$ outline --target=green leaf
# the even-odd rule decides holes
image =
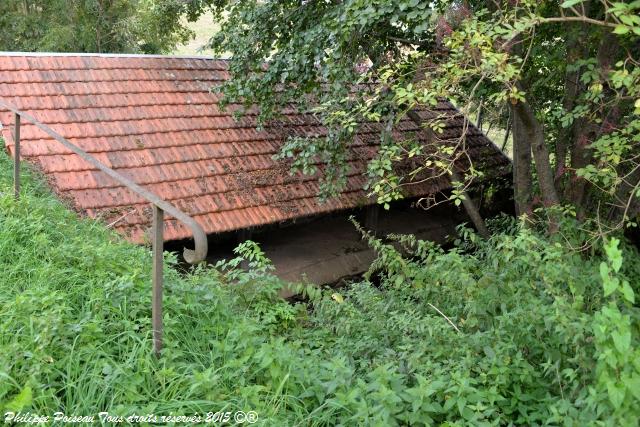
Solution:
[[[621,332],[616,331],[612,332],[611,336],[614,342],[614,344],[619,353],[624,354],[629,350],[631,342],[631,334],[629,330]]]
[[[633,376],[625,379],[623,381],[628,390],[632,391],[631,392],[638,401],[640,401],[640,376],[636,374],[633,374]]]
[[[443,406],[443,410],[447,412],[457,403],[457,398],[453,397],[451,397],[445,401],[445,403]]]
[[[612,403],[616,409],[620,408],[624,400],[625,395],[625,391],[623,388],[619,387],[611,380],[607,385],[607,390],[609,398]]]
[[[489,359],[494,359],[496,355],[495,351],[490,347],[489,346],[485,346],[483,349],[484,352]]]
[[[628,281],[623,281],[621,288],[621,291],[625,299],[629,302],[633,304],[635,300],[634,292],[630,285]]]
[[[333,293],[331,296],[331,298],[340,304],[344,302],[344,299],[341,294],[337,293]]]
[[[613,238],[604,246],[606,254],[615,272],[618,272],[622,264],[622,251],[618,247],[619,243],[620,243],[619,239]]]
[[[605,262],[600,263],[600,274],[603,281],[604,297],[608,296],[615,292],[618,286],[619,282],[618,278],[611,278],[609,275],[609,268]]]
[[[630,30],[631,29],[627,26],[623,25],[619,25],[614,28],[613,33],[621,35],[627,34]]]
[[[601,262],[599,268],[600,275],[603,281],[607,281],[609,278],[609,269],[607,264],[605,263],[607,262]]]
[[[567,0],[561,4],[561,7],[564,8],[569,8],[575,5],[583,2],[585,0]]]
[[[31,405],[33,397],[32,390],[30,386],[25,386],[20,392],[20,393],[13,398],[10,402],[5,405],[4,411],[19,412]]]

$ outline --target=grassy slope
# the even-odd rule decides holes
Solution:
[[[101,225],[89,220],[79,220],[47,191],[38,180],[27,174],[21,200],[15,203],[11,193],[10,162],[1,148],[0,160],[0,307],[0,410],[21,409],[48,415],[58,409],[74,414],[95,414],[99,409],[127,413],[185,414],[230,408],[254,408],[267,415],[266,402],[277,401],[269,388],[258,388],[243,379],[244,359],[271,338],[254,332],[261,328],[256,321],[244,316],[236,304],[238,295],[219,286],[213,273],[181,277],[171,267],[166,270],[165,328],[165,357],[159,362],[150,355],[150,254],[147,249],[129,244]],[[34,395],[31,403],[21,408],[20,399],[10,402],[20,390]]]
[[[150,254],[148,249],[128,244],[98,223],[79,219],[52,196],[33,176],[27,176],[21,201],[15,202],[11,190],[11,162],[0,148],[0,413],[18,409],[45,415],[61,409],[68,414],[89,415],[104,410],[123,415],[154,413],[185,415],[215,411],[255,410],[261,418],[256,425],[403,425],[450,420],[462,425],[479,423],[529,425],[541,423],[583,425],[612,418],[606,390],[595,381],[597,354],[590,326],[602,302],[597,256],[587,260],[526,230],[510,235],[497,235],[474,254],[426,250],[413,261],[401,259],[388,248],[380,247],[383,288],[362,282],[340,296],[325,294],[308,314],[304,305],[292,306],[277,299],[278,281],[257,268],[222,276],[212,268],[181,277],[173,268],[166,268],[165,328],[165,354],[159,362],[150,353]],[[627,393],[624,416],[629,426],[638,420],[637,402]],[[640,278],[640,263],[625,260],[625,275]],[[459,334],[434,306],[461,328]],[[629,355],[638,354],[636,332]],[[626,259],[638,259],[637,252],[625,250]],[[638,280],[629,280],[638,293]],[[560,383],[559,371],[567,374]]]

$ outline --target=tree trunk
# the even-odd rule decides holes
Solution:
[[[628,173],[626,177],[617,190],[615,196],[615,204],[611,209],[609,215],[609,219],[616,225],[621,222],[635,217],[640,214],[640,197],[636,196],[636,192],[640,189],[640,165],[636,165],[634,169]],[[620,176],[625,173],[619,172]]]
[[[519,102],[514,106],[514,110],[523,128],[520,136],[526,137],[530,142],[543,203],[547,207],[551,207],[560,203],[556,188],[555,188],[553,172],[551,166],[548,149],[545,142],[543,126],[536,117],[529,103],[523,102]]]
[[[556,157],[555,180],[557,189],[564,188],[564,195],[566,199],[572,185],[571,180],[561,180],[565,174],[567,165],[567,154],[573,154],[569,151],[578,133],[582,132],[581,120],[576,120],[569,126],[561,131],[557,141],[555,153]],[[589,58],[589,35],[591,28],[589,24],[581,24],[572,28],[568,28],[566,45],[567,55],[567,65],[573,65],[579,60]],[[581,69],[571,70],[567,70],[565,74],[563,106],[563,110],[570,113],[576,105],[576,100],[584,88],[584,84],[580,80],[582,73]],[[591,2],[585,2],[581,4],[584,14],[588,14],[591,6]],[[566,185],[561,188],[561,182]]]
[[[613,129],[620,119],[620,110],[618,106],[613,106],[599,111],[601,121],[600,125],[587,119],[578,119],[574,125],[573,140],[571,155],[571,179],[566,191],[567,199],[575,206],[578,219],[585,220],[587,207],[586,197],[590,184],[584,179],[576,175],[576,171],[589,165],[593,159],[593,153],[589,145],[603,134],[609,132],[608,128]],[[597,58],[599,71],[603,73],[612,68],[620,49],[617,36],[609,31],[602,39],[598,47]],[[614,90],[606,86],[602,90],[614,97]]]
[[[577,123],[575,121],[572,125],[562,130],[556,143],[556,164],[555,181],[558,186],[565,172],[566,166],[566,160],[569,147],[573,138]],[[574,109],[580,86],[579,78],[580,80],[580,70],[575,70],[566,72],[565,78],[563,108],[565,112],[570,112]],[[568,60],[570,64],[574,62],[582,56],[581,52],[583,49],[577,46],[577,40],[570,40],[568,48]]]
[[[517,216],[531,213],[532,189],[532,185],[531,164],[532,164],[530,139],[526,135],[524,131],[524,126],[520,117],[516,114],[514,105],[510,105],[512,121],[513,145],[512,149],[513,153],[513,182],[515,210]]]
[[[463,198],[462,202],[466,212],[469,217],[474,225],[479,235],[487,240],[491,235],[476,205],[467,192],[463,190],[462,194]],[[451,176],[453,182],[459,182],[463,185],[463,181],[459,174],[454,169],[456,165],[452,165]]]
[[[490,233],[480,213],[478,208],[466,191],[463,191],[463,205],[467,214],[471,220],[480,236],[486,239],[490,237]],[[417,125],[422,128],[423,122],[419,115],[413,111],[408,111],[407,116]],[[452,164],[451,176],[452,182],[456,182],[464,183],[458,172],[455,169],[455,165]]]
[[[507,124],[505,134],[501,148],[501,151],[505,151],[509,138],[512,126],[512,123],[510,115],[507,121],[507,122]],[[510,108],[509,111],[511,111]]]
[[[587,181],[583,178],[579,177],[576,172],[577,170],[585,167],[592,162],[592,154],[589,145],[592,142],[594,133],[591,124],[586,120],[578,119],[578,129],[574,135],[574,139],[570,157],[571,165],[570,181],[569,181],[565,192],[567,200],[576,208],[577,219],[583,221],[585,217],[585,209],[584,204],[587,187]]]

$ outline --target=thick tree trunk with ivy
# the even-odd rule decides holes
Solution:
[[[588,27],[584,25],[577,31],[570,31],[567,37],[567,60],[569,64],[573,64],[573,67],[567,69],[565,73],[564,82],[564,96],[562,102],[563,111],[571,112],[577,104],[579,95],[584,89],[583,85],[580,81],[581,74],[580,68],[575,65],[577,61],[584,59],[588,54],[588,50],[586,32]],[[566,190],[569,186],[561,181],[565,175],[567,167],[567,158],[576,133],[579,129],[574,121],[573,126],[567,126],[561,130],[558,140],[556,141],[555,154],[556,167],[555,168],[555,180],[557,188],[561,188],[561,184],[565,184],[565,191],[563,197],[566,198]]]
[[[577,175],[577,171],[593,163],[593,151],[590,145],[610,129],[617,127],[620,117],[620,111],[617,105],[611,106],[602,106],[595,117],[590,118],[586,117],[577,118],[569,128],[572,136],[572,145],[570,151],[571,171],[569,180],[566,184],[565,195],[567,202],[572,204],[576,209],[578,219],[584,220],[591,209],[588,205],[588,193],[591,187],[588,181]],[[609,31],[602,38],[597,50],[597,59],[598,70],[603,73],[612,68],[616,58],[619,54],[619,46],[616,35]],[[615,97],[615,91],[611,88],[604,86],[601,91],[609,97]],[[589,58],[589,51],[583,48],[581,59],[585,60]],[[576,80],[580,79],[581,74],[577,72]],[[568,96],[572,91],[567,91]]]
[[[530,145],[533,156],[539,188],[544,206],[549,207],[555,206],[560,204],[560,200],[555,185],[553,171],[550,160],[549,153],[545,140],[543,126],[537,118],[529,103],[525,102],[519,102],[514,105],[514,111],[521,127],[518,133],[514,133],[514,145],[525,147],[526,145]],[[555,233],[558,229],[558,222],[556,217],[550,217],[548,229],[550,233]],[[525,138],[527,142],[521,141],[516,142],[516,138]],[[516,192],[520,195],[520,188]]]
[[[540,189],[544,203],[549,206],[559,203],[550,162],[548,150],[545,144],[543,126],[537,118],[529,100],[519,101],[511,100],[511,110],[514,122],[513,144],[514,150],[513,164],[514,170],[514,191],[515,209],[517,215],[530,214],[532,210],[533,196],[532,160],[534,160]],[[513,55],[524,57],[529,53],[523,51],[522,38],[518,35],[514,40]],[[515,87],[520,91],[526,93],[527,89],[522,81],[515,82]]]

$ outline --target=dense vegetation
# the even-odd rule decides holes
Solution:
[[[172,51],[176,45],[189,39],[191,32],[185,25],[183,18],[189,7],[188,3],[172,0],[1,0],[0,8],[0,51],[27,51],[130,53],[166,53]]]
[[[234,260],[181,273],[175,256],[166,253],[165,351],[159,360],[150,351],[150,255],[147,249],[129,244],[99,223],[79,218],[51,195],[40,179],[30,174],[19,202],[12,198],[9,158],[0,154],[0,413],[93,415],[106,410],[112,415],[189,415],[220,411],[257,411],[259,425],[638,425],[640,418],[640,254],[621,235],[636,225],[640,206],[640,1],[577,0],[555,1],[374,1],[81,0],[3,0],[0,4],[0,50],[166,53],[190,34],[182,23],[210,9],[221,25],[210,46],[219,53],[230,53],[232,78],[221,87],[225,101],[259,107],[261,120],[267,121],[292,102],[315,113],[327,125],[327,136],[288,139],[280,155],[305,172],[316,173],[320,162],[328,164],[321,194],[328,197],[343,186],[347,151],[362,121],[381,121],[381,150],[368,169],[370,195],[385,204],[402,196],[402,190],[422,171],[451,176],[453,201],[464,204],[480,234],[461,226],[455,247],[449,250],[406,236],[373,237],[360,230],[378,255],[368,275],[345,289],[322,289],[300,284],[301,302],[285,302],[277,296],[282,285],[256,243],[241,244]],[[420,123],[431,130],[434,139],[425,145],[391,139],[392,126],[405,115],[416,122],[415,108],[430,109],[441,96],[453,100],[467,114],[482,104],[496,125],[513,128],[515,210],[521,217],[482,219],[466,193],[482,176],[482,166],[466,164],[465,138],[451,142],[441,135],[443,123],[438,116]],[[401,166],[410,157],[417,169],[409,172]]]
[[[481,105],[501,128],[512,128],[515,205],[517,215],[530,214],[540,206],[569,205],[581,222],[597,221],[595,240],[636,224],[640,208],[640,2],[600,0],[489,0],[421,0],[271,1],[198,0],[213,7],[222,29],[210,41],[214,50],[231,53],[231,68],[234,78],[221,88],[228,101],[260,105],[263,120],[277,116],[282,106],[294,102],[313,109],[329,128],[327,135],[291,138],[282,150],[282,157],[291,157],[294,167],[314,173],[318,161],[330,162],[323,189],[332,192],[344,186],[345,160],[361,122],[374,120],[385,125],[379,135],[383,148],[369,166],[369,193],[383,203],[403,196],[406,187],[449,174],[456,188],[451,197],[463,201],[478,230],[487,234],[475,208],[462,191],[483,177],[482,160],[471,163],[465,138],[447,136],[435,101],[441,97],[452,99],[468,115]],[[434,132],[429,145],[390,138],[390,127],[405,116]],[[552,232],[556,229],[556,217],[544,218]],[[425,118],[414,114],[417,108],[433,112]],[[430,176],[420,175],[423,170],[434,170]],[[411,169],[402,165],[411,158]],[[352,91],[354,82],[362,84]]]
[[[640,284],[640,267],[638,251],[611,239],[605,252],[579,253],[505,217],[491,224],[495,235],[486,242],[463,228],[458,248],[445,252],[434,244],[396,237],[412,256],[404,256],[382,241],[367,237],[380,256],[372,267],[373,277],[344,290],[308,291],[308,303],[291,304],[276,297],[281,283],[269,273],[269,263],[254,244],[243,245],[238,252],[252,262],[248,273],[234,268],[240,260],[182,275],[171,266],[166,269],[166,351],[157,361],[150,350],[150,255],[147,249],[128,244],[98,223],[77,218],[30,175],[20,201],[12,199],[9,159],[2,153],[0,164],[0,411],[48,415],[59,410],[69,415],[116,414],[188,415],[237,409],[257,411],[262,425],[427,425],[451,422],[447,425],[494,424],[636,425],[640,414],[640,312],[634,303]],[[567,239],[576,245],[582,237],[568,220],[561,227]]]

